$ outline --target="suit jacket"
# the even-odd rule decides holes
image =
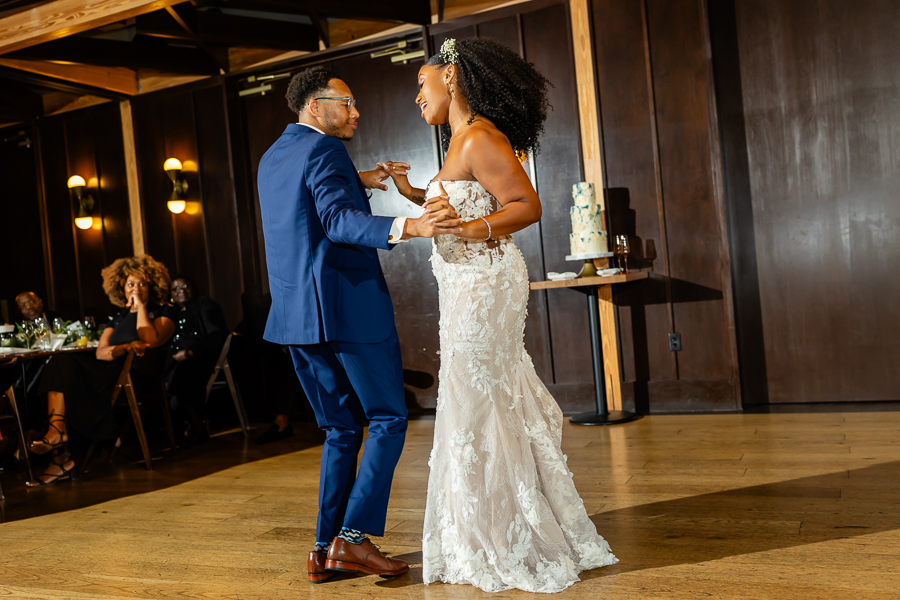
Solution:
[[[299,345],[336,341],[362,343],[381,343],[395,330],[393,308],[376,249],[391,249],[388,238],[393,218],[373,216],[364,187],[342,141],[302,125],[290,123],[282,135],[261,158],[258,174],[258,185],[270,289],[272,301],[264,336],[270,342],[287,345]]]

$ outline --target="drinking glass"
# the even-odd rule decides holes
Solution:
[[[64,321],[58,317],[53,319],[53,325],[52,329],[54,334],[62,334],[67,333],[66,327]]]
[[[615,254],[619,257],[623,265],[623,273],[628,273],[627,262],[627,258],[630,251],[629,241],[627,235],[617,235],[615,239]]]
[[[50,350],[50,342],[48,334],[50,333],[50,327],[46,319],[41,316],[33,321],[34,334],[36,343],[38,344],[40,349],[45,350]]]
[[[92,316],[85,316],[83,320],[84,327],[89,331],[94,331],[96,327],[95,321]]]
[[[31,348],[35,333],[33,321],[24,321],[22,324],[22,329],[26,339],[26,348]]]

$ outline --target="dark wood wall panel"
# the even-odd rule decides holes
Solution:
[[[896,58],[900,49],[900,4],[893,2],[848,3],[837,0],[808,0],[786,3],[773,0],[736,0],[735,6],[759,283],[769,401],[778,403],[900,399],[900,378],[896,377],[896,358],[900,353],[900,319],[893,300],[900,294],[900,282],[893,274],[900,258],[900,159],[895,135],[900,128],[900,77]]]
[[[627,234],[634,250],[628,265],[651,270],[651,280],[620,288],[616,291],[626,399],[640,410],[733,410],[739,406],[730,298],[730,274],[723,200],[718,190],[718,142],[708,50],[708,33],[703,0],[681,2],[608,0],[593,0],[592,4],[610,230],[611,235]],[[683,351],[674,354],[668,350],[667,333],[682,333]]]
[[[648,42],[642,3],[616,0],[594,0],[593,5],[596,58],[604,149],[604,162],[610,235],[628,235],[632,245],[629,266],[644,268],[662,276],[649,282],[617,290],[623,381],[640,382],[676,379],[676,359],[664,343],[664,334],[672,330],[671,311],[664,277],[668,270],[668,258],[665,252],[659,202],[660,182],[652,90],[649,85],[647,50]],[[636,399],[641,408],[648,409],[645,388],[644,397]],[[652,344],[647,332],[657,334]]]
[[[5,317],[10,323],[21,319],[14,298],[23,291],[32,291],[42,298],[47,308],[53,308],[48,292],[46,283],[35,156],[35,137],[31,125],[24,125],[0,130],[0,176],[4,182],[3,219],[2,238],[6,247],[15,248],[16,260],[4,260],[0,280],[0,298],[5,304],[6,310]],[[29,145],[21,144],[26,138],[32,141]],[[21,131],[26,137],[16,139]],[[0,321],[5,318],[0,312]]]
[[[101,188],[99,181],[100,166],[98,165],[93,130],[94,125],[110,125],[101,119],[92,119],[98,112],[82,113],[79,117],[66,120],[65,125],[66,152],[68,167],[67,176],[62,178],[65,182],[71,175],[80,175],[87,183],[84,193],[91,194],[95,202],[93,210],[93,226],[85,231],[77,228],[74,230],[81,290],[82,314],[95,315],[109,307],[109,301],[102,289],[101,271],[108,264],[104,256],[105,252],[103,234],[103,200],[106,196]],[[73,208],[77,209],[77,202],[72,202]],[[110,196],[110,204],[115,200]]]
[[[648,27],[651,37],[651,59],[656,108],[667,249],[672,295],[675,330],[681,333],[684,350],[677,355],[679,379],[689,381],[734,381],[735,362],[731,354],[728,305],[724,300],[730,285],[726,232],[720,226],[720,209],[725,210],[716,188],[712,163],[715,123],[710,119],[709,92],[713,84],[707,62],[707,30],[701,2],[673,2],[653,0],[647,2]],[[730,405],[734,409],[736,397],[732,395]]]
[[[40,154],[49,249],[49,276],[54,292],[53,308],[67,318],[76,319],[89,314],[102,323],[118,310],[110,304],[102,288],[101,270],[115,259],[132,254],[131,226],[119,110],[115,102],[38,121]],[[84,231],[74,226],[74,217],[78,207],[76,197],[67,189],[67,180],[74,175],[80,175],[86,182],[84,193],[94,198],[93,227]]]
[[[206,223],[207,256],[209,263],[209,288],[202,292],[214,298],[221,305],[227,321],[232,327],[241,320],[242,268],[239,249],[235,192],[235,184],[231,166],[231,146],[225,116],[224,89],[220,86],[199,90],[194,94],[196,131],[200,161],[199,166],[200,179],[202,183],[203,211]]]
[[[92,118],[92,134],[94,141],[94,149],[97,161],[101,186],[98,195],[102,211],[105,257],[106,263],[110,263],[116,259],[133,255],[133,247],[126,167],[124,159],[124,146],[119,108],[115,103],[111,103]]]
[[[721,154],[723,187],[728,226],[737,350],[739,359],[741,396],[744,406],[768,403],[768,389],[764,341],[761,312],[757,256],[744,110],[735,8],[732,1],[721,1],[708,4]]]
[[[167,266],[172,274],[178,269],[174,229],[173,224],[174,217],[167,207],[167,202],[172,190],[172,184],[163,169],[164,162],[169,157],[165,134],[167,125],[166,114],[166,104],[157,97],[150,96],[136,99],[132,102],[133,119],[139,178],[146,253]],[[181,110],[191,110],[189,104]],[[175,157],[183,161],[188,157]]]
[[[550,109],[541,141],[541,152],[535,159],[536,186],[542,201],[543,212],[540,224],[530,228],[522,234],[539,235],[543,255],[528,256],[531,280],[544,280],[548,271],[561,272],[579,268],[578,264],[566,262],[564,257],[570,253],[569,236],[571,229],[570,208],[573,204],[571,190],[574,183],[583,180],[576,88],[568,11],[564,3],[525,13],[520,16],[525,59],[533,63],[554,85],[549,91]],[[567,410],[590,409],[591,395],[583,395],[584,387],[593,383],[588,332],[588,318],[585,299],[582,294],[566,290],[553,290],[531,294],[543,300],[540,316],[544,317],[541,329],[533,319],[529,324],[535,333],[549,334],[552,357],[553,374],[552,383],[561,387],[553,388],[557,401]],[[548,362],[545,344],[527,349],[537,357],[536,364]],[[543,264],[536,263],[539,258],[543,258]]]
[[[136,99],[133,106],[147,252],[168,266],[171,276],[181,273],[195,280],[200,294],[209,296],[222,306],[229,326],[234,327],[243,317],[241,298],[243,287],[241,254],[237,220],[236,198],[232,165],[230,131],[226,114],[223,84],[173,90]],[[186,210],[176,216],[166,206],[173,187],[163,167],[167,158],[178,158],[183,164],[182,175],[188,184]]]
[[[66,153],[65,121],[48,119],[40,125],[42,170],[44,174],[44,187],[48,236],[52,260],[50,268],[55,294],[55,309],[67,318],[75,318],[83,315],[78,270],[77,254],[75,250],[74,217],[73,203],[66,185],[70,173]],[[93,316],[101,323],[110,311]]]
[[[285,96],[290,79],[280,79],[272,82],[273,90],[264,95],[251,95],[240,99],[242,109],[244,132],[246,143],[250,191],[253,198],[253,216],[258,243],[256,259],[260,269],[260,290],[264,295],[269,293],[268,279],[263,235],[259,207],[257,179],[259,161],[265,152],[278,138],[283,132],[288,123],[297,122],[297,116],[288,108]]]

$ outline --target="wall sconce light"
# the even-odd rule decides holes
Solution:
[[[75,223],[77,227],[83,230],[91,229],[93,222],[91,212],[94,206],[94,200],[92,196],[84,193],[85,181],[81,176],[75,175],[68,179],[67,186],[73,192],[79,203],[79,207],[76,213],[75,219]]]
[[[188,188],[188,184],[186,180],[181,177],[182,169],[182,162],[175,158],[168,158],[164,164],[164,169],[172,182],[173,189],[167,204],[169,210],[175,214],[180,214],[185,210],[186,204],[184,196]]]

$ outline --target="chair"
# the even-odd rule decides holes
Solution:
[[[245,438],[249,436],[248,421],[243,401],[239,391],[234,382],[229,363],[227,359],[232,339],[235,334],[231,333],[226,339],[221,352],[206,387],[206,394],[204,402],[208,402],[211,391],[216,387],[222,387],[227,385],[230,391],[235,407]],[[220,373],[224,372],[226,382],[217,382]]]
[[[0,415],[0,424],[5,421],[15,421],[19,445],[27,466],[30,480],[34,479],[27,446],[25,439],[24,430],[16,397],[15,390],[15,383],[19,376],[18,371],[18,357],[14,357],[0,364],[0,390],[6,389],[6,392],[0,391],[0,397],[5,395],[8,399],[12,415]],[[0,486],[0,502],[5,498],[1,487]]]
[[[124,391],[132,417],[131,421],[126,422],[125,426],[116,441],[109,460],[112,461],[131,425],[134,425],[147,469],[153,470],[152,462],[142,421],[141,408],[135,394],[130,372],[134,358],[134,352],[129,352],[111,395],[111,402],[114,407],[120,392]],[[171,419],[170,408],[166,397],[163,381],[162,388],[162,408],[168,436],[174,453],[178,452]],[[96,446],[96,441],[90,445],[83,464],[85,468]]]

